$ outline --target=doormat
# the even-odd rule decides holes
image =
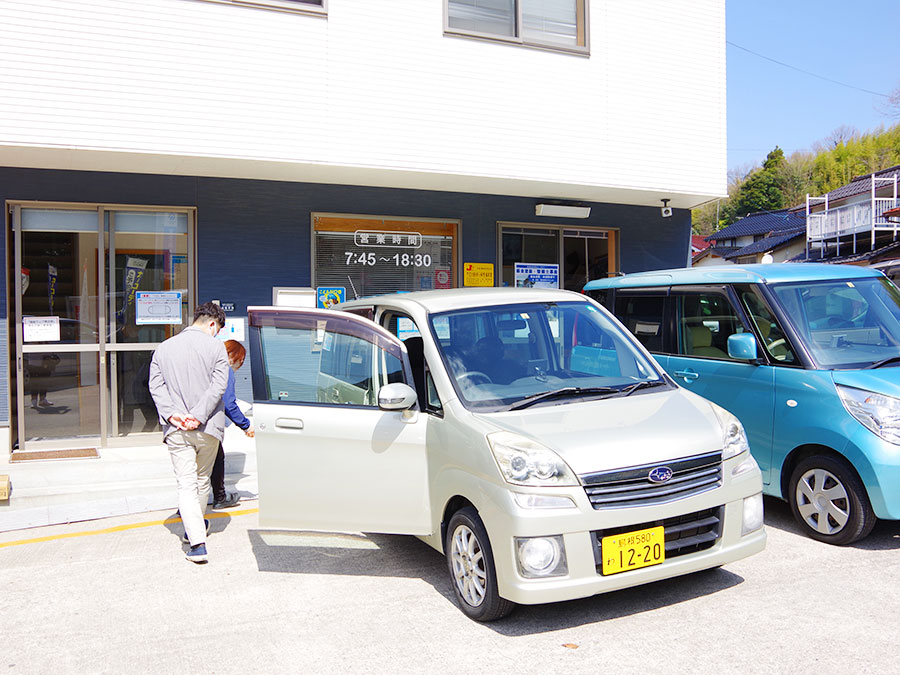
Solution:
[[[10,462],[17,462],[47,460],[83,458],[99,458],[99,453],[96,448],[78,448],[74,449],[47,450],[39,451],[13,451],[10,457]]]

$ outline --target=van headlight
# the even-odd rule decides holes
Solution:
[[[836,385],[837,391],[846,410],[857,420],[867,428],[889,443],[900,445],[900,399],[882,394],[840,385]]]
[[[749,452],[749,445],[744,428],[738,418],[723,408],[713,403],[710,403],[719,420],[723,433],[723,450],[722,459],[725,460],[736,456],[746,451]]]
[[[578,485],[578,480],[566,463],[553,451],[541,444],[513,432],[499,431],[487,435],[487,439],[495,459],[505,480],[511,484],[533,486],[571,486]]]

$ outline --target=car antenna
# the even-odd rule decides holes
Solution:
[[[359,299],[359,297],[354,285],[351,277],[348,274],[348,280],[350,284],[352,290],[354,294],[354,299]]]

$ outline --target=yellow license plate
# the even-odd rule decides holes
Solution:
[[[603,576],[663,563],[665,559],[665,544],[664,527],[660,526],[606,537],[601,539],[602,571]]]

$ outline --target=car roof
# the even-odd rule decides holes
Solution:
[[[365,297],[339,304],[334,309],[349,310],[356,308],[387,305],[397,308],[421,307],[430,313],[435,313],[484,306],[538,302],[560,302],[585,300],[584,296],[572,291],[541,288],[487,287],[489,288],[463,288],[422,291]]]
[[[786,263],[780,264],[722,265],[672,269],[629,274],[624,276],[590,281],[584,290],[592,290],[618,288],[635,288],[657,286],[741,283],[754,283],[759,284],[869,278],[883,276],[876,270],[850,265],[811,263]]]

